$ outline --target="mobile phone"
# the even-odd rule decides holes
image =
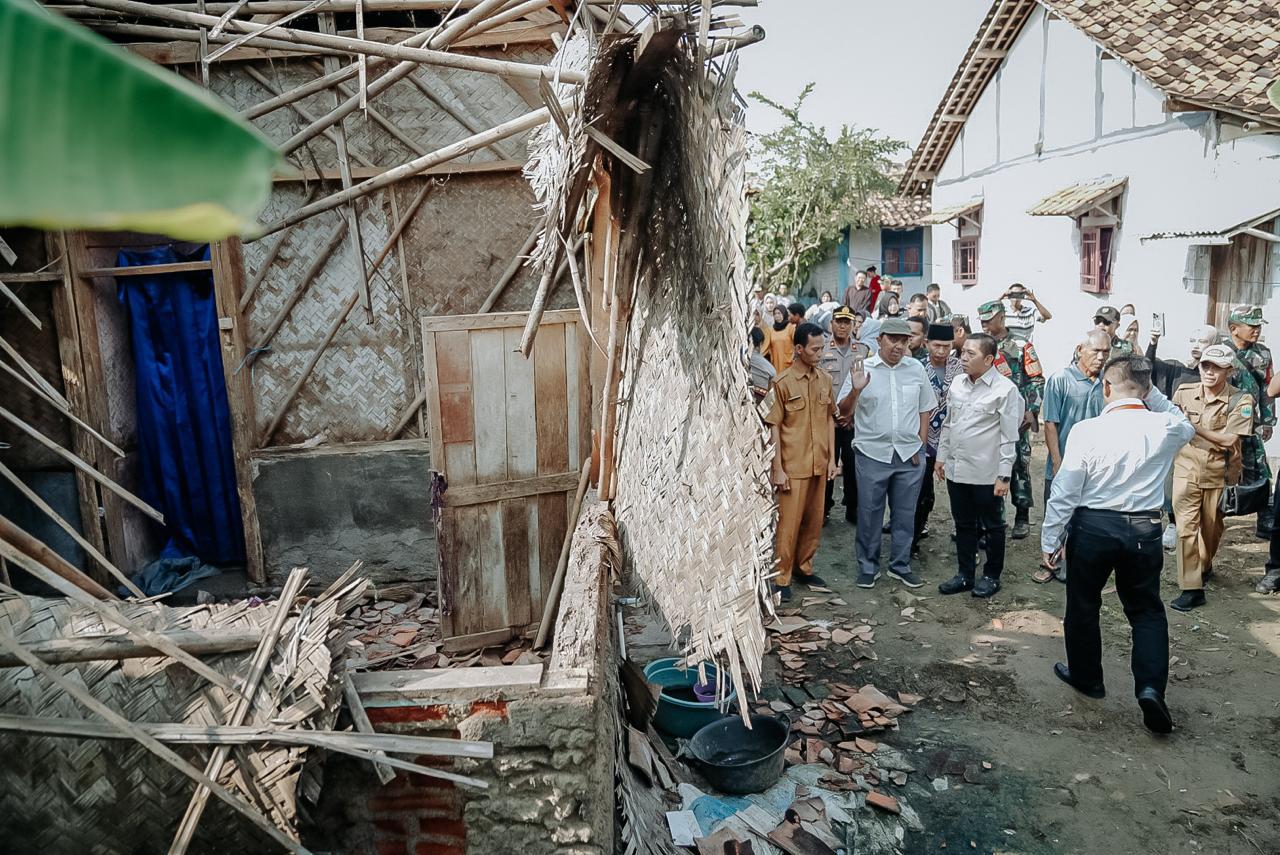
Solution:
[[[1164,313],[1153,313],[1152,320],[1151,334],[1158,336],[1163,336],[1165,332],[1165,317]]]

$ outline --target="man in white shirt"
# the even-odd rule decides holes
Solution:
[[[1100,699],[1104,694],[1099,616],[1103,589],[1114,570],[1116,589],[1132,629],[1132,667],[1137,697],[1147,729],[1159,733],[1171,733],[1173,725],[1164,697],[1168,674],[1168,626],[1159,588],[1162,565],[1161,518],[1165,482],[1177,453],[1196,433],[1180,409],[1152,412],[1144,401],[1151,389],[1151,365],[1145,358],[1127,355],[1110,359],[1102,371],[1104,407],[1100,416],[1077,423],[1068,440],[1047,504],[1042,529],[1043,564],[1053,570],[1065,548],[1071,571],[1067,578],[1067,600],[1064,628],[1067,664],[1055,663],[1054,674],[1083,694]]]
[[[911,571],[910,558],[916,505],[924,472],[925,446],[930,416],[938,401],[921,362],[908,356],[908,340],[912,331],[906,321],[897,317],[883,319],[877,340],[878,354],[864,362],[856,359],[838,397],[841,420],[852,420],[858,498],[856,543],[859,572],[856,585],[871,589],[879,575],[882,532],[886,501],[890,510],[891,552],[889,574],[910,587],[920,587],[924,583]]]
[[[942,595],[971,590],[974,597],[988,598],[999,590],[1005,551],[1004,497],[1008,492],[1025,403],[1016,386],[993,367],[998,350],[994,339],[982,333],[967,338],[960,357],[965,372],[952,383],[948,393],[948,411],[942,430],[935,467],[936,478],[945,478],[956,528],[958,574],[938,587]],[[986,560],[982,577],[975,582],[977,545],[981,536],[986,535]]]

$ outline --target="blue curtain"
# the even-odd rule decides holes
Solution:
[[[243,563],[245,556],[242,524],[236,487],[228,403],[223,374],[212,277],[208,270],[119,278],[118,297],[128,313],[135,364],[142,497],[164,512],[169,539],[163,557],[195,556],[211,564]],[[153,265],[210,258],[207,245],[187,256],[170,246],[119,251],[119,266]]]

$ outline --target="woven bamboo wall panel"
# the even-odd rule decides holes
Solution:
[[[0,753],[19,760],[0,767],[0,846],[6,851],[65,854],[165,852],[195,787],[190,780],[133,742],[71,739],[0,733]],[[287,622],[244,724],[286,723],[290,726],[332,727],[337,714],[340,674],[335,674],[345,647],[340,620],[363,592],[339,600],[315,600],[300,608]],[[52,666],[133,722],[202,725],[225,724],[233,700],[171,659],[153,658]],[[308,752],[292,747],[233,749],[234,762],[222,779],[289,834],[296,818],[299,775]],[[9,597],[0,599],[0,631],[24,642],[120,632],[106,629],[93,613],[60,599]],[[121,604],[121,612],[152,629],[263,629],[273,616],[276,603],[251,607],[244,601],[234,604],[172,609],[156,604]],[[0,710],[6,714],[76,719],[93,718],[75,701],[25,667],[0,670]],[[211,798],[191,851],[209,853],[276,851],[277,847],[220,801]],[[220,673],[244,679],[252,651],[205,658]],[[202,769],[208,757],[208,748],[177,747],[178,754]],[[247,786],[245,772],[254,774],[254,786]]]
[[[637,294],[625,363],[621,398],[615,510],[628,563],[690,657],[713,660],[758,688],[765,641],[760,604],[772,558],[775,507],[768,481],[767,436],[751,401],[742,359],[748,286],[743,254],[746,215],[744,131],[732,99],[732,74],[708,80],[687,61],[663,71],[668,113],[655,183],[645,277]]]
[[[412,380],[415,362],[408,326],[410,315],[404,300],[398,260],[394,252],[369,279],[374,318],[371,322],[357,305],[323,354],[270,444],[291,444],[318,437],[332,443],[386,438],[414,394]],[[348,235],[330,256],[269,342],[270,351],[259,355],[252,366],[258,429],[264,431],[353,291],[360,287],[356,247]],[[289,298],[343,216],[340,210],[313,217],[293,228],[246,314],[250,343],[257,343]],[[384,245],[392,227],[381,194],[357,204],[366,256],[375,256]],[[306,190],[300,184],[277,187],[263,216],[268,220],[300,205]],[[269,241],[262,240],[246,245],[246,266],[252,272],[261,264]],[[336,189],[336,183],[325,182],[326,189]]]

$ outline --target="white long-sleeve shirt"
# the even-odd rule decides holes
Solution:
[[[1134,512],[1161,509],[1164,497],[1164,484],[1177,453],[1195,434],[1194,428],[1183,413],[1174,406],[1163,412],[1153,412],[1139,399],[1124,399],[1108,404],[1099,416],[1079,422],[1070,434],[1059,471],[1053,480],[1041,532],[1042,552],[1054,553],[1062,543],[1066,525],[1077,508]]]
[[[953,380],[948,393],[948,410],[940,438],[937,461],[943,464],[948,480],[966,484],[994,484],[999,477],[1009,477],[1016,457],[1016,444],[1026,405],[1016,386],[992,366],[974,382],[966,373]]]

